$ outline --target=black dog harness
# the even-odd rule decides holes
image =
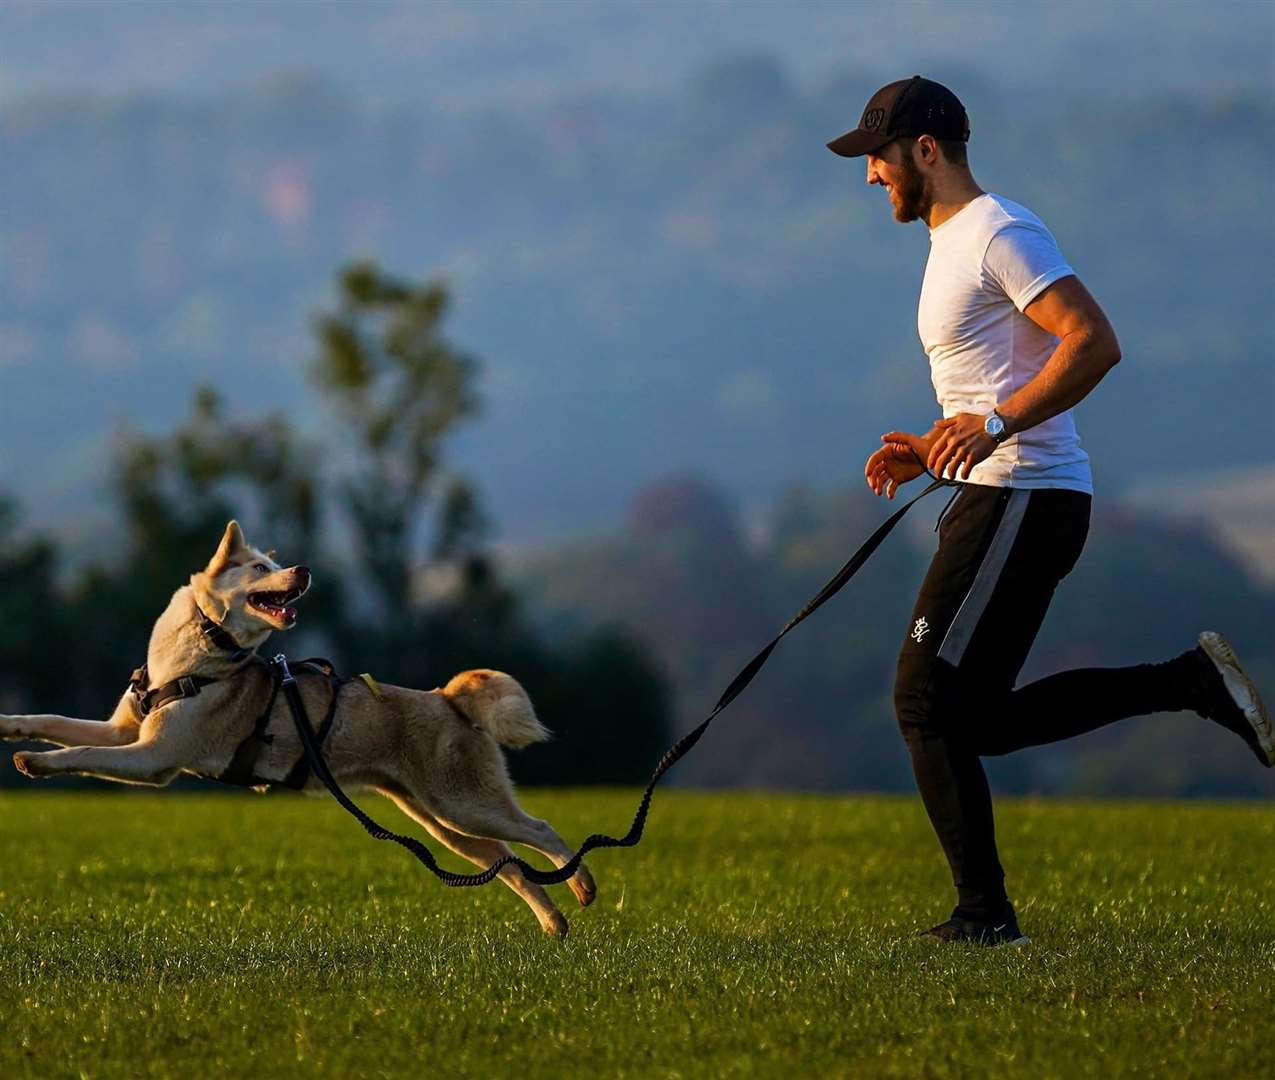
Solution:
[[[253,730],[239,745],[227,769],[214,779],[230,784],[242,786],[282,786],[301,791],[310,776],[311,767],[305,750],[283,780],[264,780],[253,774],[253,767],[262,748],[272,744],[275,736],[267,731],[279,692],[289,672],[279,664],[280,656],[269,664],[272,686],[267,705],[257,720]],[[331,695],[326,713],[317,733],[311,731],[304,704],[298,692],[295,696],[284,693],[297,725],[303,724],[317,746],[322,747],[331,731],[335,720],[340,690],[348,680],[339,676],[329,660],[320,657],[295,662],[300,674],[321,677],[327,682]]]
[[[220,774],[206,778],[238,786],[283,786],[300,791],[310,777],[311,767],[305,751],[283,780],[262,779],[254,774],[254,766],[261,751],[273,743],[274,735],[267,731],[284,677],[296,682],[285,664],[279,665],[280,657],[268,665],[272,683],[269,697],[252,730],[237,747],[230,763]],[[129,684],[142,717],[175,701],[197,696],[204,687],[224,679],[192,674],[187,674],[156,687],[150,687],[146,664],[132,672]],[[317,733],[311,730],[300,695],[285,694],[297,723],[304,723],[314,745],[322,747],[334,724],[340,690],[348,680],[339,676],[331,662],[323,658],[312,658],[295,662],[298,675],[323,678],[331,691],[328,707]],[[202,635],[232,662],[246,660],[246,664],[227,677],[238,674],[250,665],[266,663],[251,650],[240,646],[230,633],[198,608]],[[369,676],[362,676],[374,693],[380,692]]]

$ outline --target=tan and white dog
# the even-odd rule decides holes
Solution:
[[[14,754],[15,766],[30,778],[77,773],[134,784],[165,785],[182,772],[208,777],[222,776],[268,704],[273,683],[265,663],[237,651],[258,649],[273,631],[292,628],[298,615],[294,604],[310,586],[310,571],[302,566],[284,568],[247,543],[238,524],[231,520],[210,563],[175,594],[152,630],[147,656],[148,684],[157,687],[190,674],[209,680],[196,694],[166,703],[144,714],[131,687],[105,722],[50,715],[0,715],[0,738],[46,741],[68,749]],[[510,675],[477,669],[457,675],[442,689],[429,692],[352,680],[341,686],[333,725],[323,749],[330,770],[342,785],[370,788],[390,798],[440,842],[481,868],[510,853],[510,840],[543,853],[557,867],[573,853],[548,823],[529,816],[517,805],[500,746],[521,747],[548,737],[523,689]],[[252,774],[262,781],[282,781],[303,752],[282,694],[274,703],[267,731],[271,737],[252,764]],[[525,879],[515,865],[501,870],[499,877],[531,907],[546,933],[565,935],[569,925],[544,888]],[[318,679],[299,683],[312,723],[325,714],[332,694]],[[583,907],[592,902],[597,888],[583,864],[567,883]],[[325,790],[311,776],[304,790]],[[220,627],[210,638],[207,619]]]

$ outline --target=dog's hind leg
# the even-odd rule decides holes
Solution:
[[[382,790],[403,812],[423,826],[432,836],[451,850],[483,869],[505,856],[514,854],[507,844],[490,838],[466,835],[445,826],[415,799],[396,792]],[[505,866],[498,874],[501,880],[528,904],[533,911],[545,932],[555,936],[564,936],[568,930],[568,922],[542,886],[526,880],[517,866]]]
[[[575,853],[546,821],[529,816],[517,804],[510,793],[479,804],[453,805],[446,803],[440,806],[441,817],[445,824],[466,835],[491,837],[524,845],[543,854],[557,867],[565,865]],[[587,906],[596,898],[597,888],[589,869],[582,863],[567,883],[582,907]]]

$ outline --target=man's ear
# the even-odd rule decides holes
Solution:
[[[237,521],[232,519],[227,525],[216,552],[210,561],[205,571],[210,578],[216,577],[220,573],[225,570],[232,557],[247,546],[241,529]]]

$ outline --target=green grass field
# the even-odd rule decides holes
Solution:
[[[553,890],[574,928],[566,942],[544,938],[529,910],[501,884],[475,891],[444,889],[396,846],[375,843],[328,799],[68,793],[47,789],[0,796],[0,1004],[0,1076],[622,1076],[706,1077],[771,1075],[956,1076],[1275,1076],[1275,811],[1266,805],[1003,802],[1000,843],[1030,947],[988,951],[915,939],[913,933],[948,914],[947,871],[914,799],[658,795],[646,839],[637,850],[594,855],[599,901],[581,912],[563,886]],[[526,792],[522,802],[574,841],[593,828],[622,833],[633,809],[631,792]],[[370,795],[362,801],[392,828],[407,819]]]

